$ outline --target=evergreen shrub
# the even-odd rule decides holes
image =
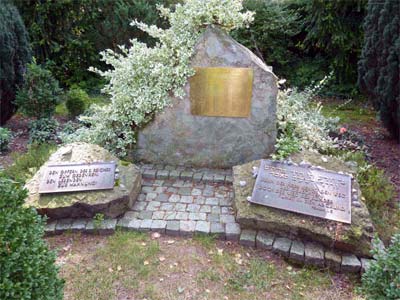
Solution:
[[[57,121],[55,119],[49,118],[43,118],[41,119],[35,120],[30,122],[29,127],[29,143],[41,144],[44,143],[51,141],[56,141],[57,139],[57,129],[59,125]]]
[[[28,191],[23,189],[16,183],[10,179],[0,175],[0,264],[1,268],[0,277],[0,299],[15,300],[27,299],[42,300],[62,300],[63,296],[63,281],[58,278],[58,269],[55,265],[55,253],[49,250],[47,245],[43,239],[45,220],[40,217],[33,208],[28,208],[23,206]]]
[[[400,74],[400,2],[391,0],[373,1],[370,0],[368,4],[368,14],[365,20],[365,35],[364,44],[358,66],[358,81],[361,91],[365,93],[375,105],[379,111],[381,120],[392,135],[400,142],[400,86],[399,82]]]
[[[67,99],[65,104],[70,116],[74,118],[82,114],[88,106],[90,103],[90,98],[87,93],[83,90],[79,88],[75,87],[72,87],[66,96]]]
[[[28,67],[24,83],[20,89],[18,89],[15,101],[19,111],[23,114],[29,117],[34,117],[38,119],[51,117],[59,100],[61,90],[58,82],[52,75],[50,71],[34,63],[30,63]]]
[[[25,65],[31,60],[31,53],[28,40],[28,35],[20,15],[17,9],[10,1],[0,0],[0,125],[5,123],[11,116],[14,111],[15,88],[23,83],[23,76],[25,69]]]

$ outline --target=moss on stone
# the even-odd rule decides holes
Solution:
[[[253,166],[259,167],[261,161],[253,161],[233,168],[234,180],[234,190],[235,194],[234,205],[237,221],[245,228],[264,229],[283,236],[294,236],[306,241],[316,241],[321,243],[328,247],[333,247],[345,251],[349,251],[362,256],[370,256],[371,242],[373,235],[373,228],[367,207],[362,202],[360,207],[352,206],[352,225],[291,212],[255,204],[252,204],[247,201],[247,197],[251,196],[255,181],[252,175]],[[327,162],[324,162],[320,154],[309,152],[302,152],[294,155],[291,159],[295,162],[307,161],[313,165],[320,166],[328,170],[339,172],[354,173],[355,171],[337,159],[329,157]],[[353,188],[358,190],[359,195],[361,195],[358,184],[354,180]],[[245,181],[247,185],[241,186],[238,182]]]
[[[62,218],[87,217],[92,217],[97,213],[102,213],[108,217],[115,217],[121,214],[131,207],[137,196],[140,191],[141,183],[141,174],[139,168],[132,164],[120,161],[106,150],[98,146],[84,143],[75,143],[64,146],[57,150],[33,177],[32,179],[27,182],[26,187],[29,191],[29,195],[25,203],[28,206],[34,207],[40,213],[54,219]],[[62,193],[44,194],[38,194],[40,179],[47,165],[74,163],[81,163],[100,162],[102,161],[115,161],[119,169],[119,177],[113,189]]]

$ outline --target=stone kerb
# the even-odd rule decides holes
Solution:
[[[170,165],[178,165],[215,168],[225,168],[245,162],[261,158],[273,152],[276,138],[276,106],[277,88],[276,77],[269,68],[255,55],[249,50],[235,41],[219,28],[209,27],[198,41],[192,60],[192,65],[198,67],[243,67],[252,68],[254,72],[254,78],[251,105],[251,112],[249,117],[212,117],[200,115],[191,115],[190,86],[188,82],[185,87],[186,96],[182,99],[172,99],[172,104],[161,113],[157,115],[153,121],[139,132],[138,139],[134,156],[139,161],[156,164],[160,162]]]
[[[236,221],[232,207],[233,196],[233,187],[231,183],[224,183],[216,181],[196,181],[192,179],[185,180],[180,178],[161,179],[157,178],[144,178],[142,181],[143,185],[135,205],[121,217],[109,219],[99,222],[87,218],[77,219],[70,218],[49,222],[46,227],[46,235],[60,234],[64,232],[81,232],[89,234],[111,234],[117,230],[125,230],[147,232],[156,232],[172,236],[190,237],[197,234],[210,234],[222,240],[237,242],[246,247],[255,247],[263,251],[271,251],[297,265],[309,265],[321,268],[328,268],[336,272],[353,273],[364,272],[372,260],[342,252],[334,251],[318,243],[305,242],[292,237],[288,238],[265,230],[255,230],[240,226]],[[159,170],[174,169],[170,166],[159,166],[147,165],[142,167],[142,173],[148,168],[156,170],[156,175]],[[206,172],[215,175],[216,170],[190,170],[194,173]],[[229,174],[229,170],[218,170],[219,173]]]

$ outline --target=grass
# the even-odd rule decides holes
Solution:
[[[193,240],[202,245],[204,248],[209,249],[210,249],[215,246],[215,244],[216,236],[213,235],[197,234],[195,236],[194,234]]]
[[[34,175],[39,168],[47,161],[50,156],[55,150],[56,146],[52,144],[43,144],[39,145],[33,144],[29,146],[27,153],[20,154],[22,153],[14,153],[11,155],[14,163],[10,166],[5,169],[4,172],[6,175],[15,180],[23,183]]]
[[[347,300],[354,299],[352,291],[354,284],[346,278],[340,282],[333,278],[329,272],[305,268],[295,268],[268,252],[246,248],[216,240],[196,237],[195,239],[163,237],[153,240],[149,235],[131,232],[119,232],[109,237],[83,236],[72,234],[47,238],[51,245],[56,243],[63,254],[59,255],[59,261],[65,261],[61,268],[61,275],[66,281],[64,300],[76,299],[85,300],[149,299],[153,300],[206,299],[236,300],[249,299],[255,300],[274,299],[300,300],[305,299],[340,299]],[[70,248],[64,244],[72,242],[74,246]]]
[[[118,232],[110,237],[104,247],[97,249],[93,256],[81,263],[75,266],[71,265],[66,266],[63,272],[68,283],[68,288],[67,293],[72,296],[70,299],[90,300],[105,300],[116,299],[119,292],[133,293],[141,299],[153,296],[154,291],[150,285],[141,290],[139,294],[137,292],[140,286],[140,282],[147,279],[156,273],[158,261],[156,257],[159,251],[158,243],[149,240],[144,234],[127,232]]]
[[[331,118],[339,117],[341,123],[345,124],[366,123],[376,120],[376,112],[371,108],[361,104],[350,101],[342,103],[338,103],[337,101],[331,101],[323,103],[322,112],[326,117],[333,117]]]

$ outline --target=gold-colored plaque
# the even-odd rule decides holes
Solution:
[[[249,68],[210,67],[195,67],[196,73],[190,80],[191,113],[195,115],[229,117],[247,117],[250,115],[253,80],[253,70]]]

